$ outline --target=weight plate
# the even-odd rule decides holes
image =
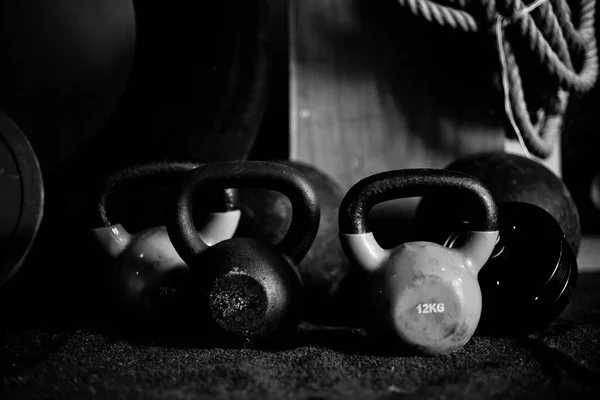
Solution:
[[[33,148],[27,138],[11,118],[0,110],[0,286],[10,279],[20,268],[35,240],[43,216],[44,196],[42,175],[39,163]]]

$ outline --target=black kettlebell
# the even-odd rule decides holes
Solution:
[[[339,215],[340,241],[350,261],[365,271],[364,287],[365,327],[369,334],[384,339],[391,349],[402,349],[422,355],[434,355],[447,354],[458,350],[468,342],[476,330],[481,314],[481,293],[477,278],[478,273],[492,253],[498,236],[497,223],[497,208],[491,194],[480,181],[465,174],[438,169],[407,169],[383,172],[363,179],[355,184],[347,193],[340,206]],[[421,241],[404,243],[391,249],[384,249],[377,242],[367,223],[370,210],[379,203],[391,200],[429,195],[449,197],[465,197],[473,201],[467,210],[473,221],[466,236],[455,248],[448,248],[432,242]]]
[[[171,242],[164,225],[156,225],[131,234],[121,224],[109,218],[109,204],[116,189],[131,181],[150,177],[156,179],[165,176],[175,182],[183,173],[201,165],[191,162],[160,161],[134,165],[119,170],[107,176],[102,185],[95,209],[94,227],[90,232],[98,245],[109,258],[109,291],[111,299],[128,319],[149,321],[158,319],[163,322],[177,311],[187,280],[188,267],[178,254]],[[198,207],[199,215],[198,234],[208,246],[232,237],[238,225],[240,214],[236,204],[237,190],[225,189],[218,193],[202,192],[203,208]],[[148,212],[148,217],[152,219],[151,208],[140,204],[136,212],[141,213]],[[161,203],[159,196],[146,199],[151,204]]]
[[[207,318],[209,335],[221,343],[236,346],[252,347],[282,344],[296,329],[302,317],[303,299],[303,285],[297,267],[307,253],[314,241],[319,227],[320,211],[315,191],[305,176],[295,168],[274,162],[262,161],[230,161],[222,163],[205,165],[188,172],[175,196],[167,223],[167,231],[175,248],[190,268],[189,286],[192,294],[188,300],[196,305],[201,318]],[[284,194],[290,201],[293,207],[293,214],[289,229],[278,243],[269,243],[250,237],[235,237],[221,242],[209,248],[195,230],[192,215],[192,211],[198,190],[211,187],[254,188],[270,189]]]
[[[490,258],[482,268],[478,277],[482,293],[483,308],[477,334],[496,336],[511,336],[528,334],[543,328],[559,316],[569,303],[578,279],[578,268],[576,258],[570,245],[557,220],[544,209],[534,204],[522,202],[498,202],[499,222],[499,240]],[[452,248],[464,235],[468,222],[467,220],[463,228],[449,235],[444,245]]]

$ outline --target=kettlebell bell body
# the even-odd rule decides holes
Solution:
[[[196,263],[200,265],[211,266],[204,271],[192,270],[192,282],[199,282],[198,290],[191,295],[200,294],[196,298],[196,304],[206,303],[205,314],[214,325],[212,331],[223,335],[221,342],[249,347],[253,347],[265,344],[277,335],[283,339],[289,336],[296,328],[302,315],[304,298],[302,281],[294,263],[287,257],[279,253],[273,246],[252,238],[234,238],[217,245],[213,250],[198,258]]]
[[[303,299],[303,285],[297,267],[310,248],[316,236],[319,224],[320,211],[314,189],[303,174],[290,166],[268,161],[232,161],[214,165],[205,165],[187,173],[176,196],[167,225],[167,230],[175,248],[190,267],[190,295],[188,299],[203,319],[209,322],[201,328],[221,345],[251,347],[280,345],[295,331],[302,317]],[[208,247],[196,232],[191,215],[195,194],[204,187],[261,188],[280,192],[290,200],[293,207],[292,221],[284,237],[277,243],[268,243],[252,237],[235,237]]]
[[[478,272],[491,254],[498,236],[497,225],[497,208],[489,192],[478,180],[467,175],[437,169],[406,169],[375,174],[358,182],[349,190],[341,204],[339,214],[340,241],[350,261],[366,272],[364,305],[366,330],[372,335],[384,338],[392,345],[424,355],[436,355],[450,353],[459,349],[466,344],[476,330],[481,313],[481,293],[477,279]],[[473,217],[473,223],[460,245],[451,249],[435,243],[422,241],[405,243],[391,249],[384,249],[378,244],[366,223],[369,212],[374,205],[386,201],[408,197],[422,196],[426,194],[464,196],[474,199],[477,206],[469,210]]]
[[[127,312],[142,318],[164,317],[173,312],[175,307],[184,291],[188,267],[173,246],[165,226],[156,226],[131,234],[119,223],[112,223],[108,220],[106,211],[109,197],[115,187],[126,180],[161,174],[179,174],[199,166],[193,163],[162,162],[139,165],[121,170],[107,178],[96,210],[102,226],[92,230],[92,234],[98,244],[111,259],[110,273],[111,293],[115,295],[118,305],[124,305]],[[199,232],[209,247],[234,235],[241,212],[235,208],[236,191],[228,188],[221,193],[221,209],[211,212],[205,212]]]

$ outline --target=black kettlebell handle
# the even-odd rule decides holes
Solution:
[[[96,213],[97,225],[103,227],[109,227],[113,225],[109,219],[107,214],[107,204],[109,199],[115,188],[124,182],[133,179],[137,179],[149,176],[172,174],[187,172],[202,165],[198,163],[181,161],[159,161],[142,164],[133,165],[122,169],[108,176],[104,181],[103,187],[96,205]],[[211,210],[211,212],[222,212],[236,210],[237,208],[238,194],[236,189],[225,188],[222,192],[222,198],[216,203],[222,208]]]
[[[341,234],[358,234],[371,232],[367,225],[367,218],[370,210],[376,205],[386,201],[404,198],[431,195],[443,195],[462,196],[466,199],[473,200],[473,209],[468,210],[472,216],[469,230],[489,232],[497,230],[497,218],[498,210],[490,192],[481,181],[469,175],[449,170],[421,168],[423,169],[408,169],[388,171],[372,175],[357,182],[348,192],[342,201],[339,211],[339,229]]]
[[[207,164],[187,172],[174,201],[173,207],[169,207],[170,217],[167,222],[167,231],[174,246],[184,261],[189,262],[208,247],[202,240],[195,229],[192,217],[192,211],[196,194],[200,188],[230,187],[235,188],[257,188],[277,191],[286,196],[291,202],[293,211],[290,225],[285,235],[279,243],[274,244],[276,249],[287,256],[296,264],[300,263],[314,242],[320,222],[320,209],[315,191],[304,174],[290,166],[274,162],[241,160]]]

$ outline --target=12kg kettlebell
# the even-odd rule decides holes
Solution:
[[[459,349],[467,343],[475,331],[480,318],[482,298],[477,278],[478,272],[491,255],[498,237],[497,220],[497,207],[485,186],[478,180],[465,174],[435,169],[408,169],[383,172],[363,179],[355,184],[347,193],[340,206],[339,217],[340,240],[349,260],[366,271],[365,306],[365,327],[368,333],[386,339],[404,349],[424,355],[436,355],[450,353]],[[434,243],[422,241],[404,243],[392,249],[384,249],[377,242],[367,224],[367,217],[372,207],[381,202],[402,198],[422,196],[427,194],[439,196],[463,196],[473,199],[474,206],[468,210],[473,219],[468,232],[460,246],[450,249]]]
[[[208,321],[207,331],[218,341],[228,345],[250,347],[277,345],[295,331],[302,317],[303,285],[296,266],[300,263],[310,248],[316,236],[319,225],[320,211],[315,191],[305,176],[295,168],[278,163],[265,161],[231,161],[214,165],[204,165],[187,173],[175,198],[167,224],[167,230],[175,248],[190,268],[190,301],[194,302],[200,316]],[[250,237],[235,237],[221,242],[209,248],[195,228],[192,217],[192,209],[198,189],[211,187],[260,188],[281,192],[290,200],[293,208],[291,223],[284,237],[277,244],[269,243]]]
[[[165,226],[155,226],[131,235],[120,223],[112,223],[107,216],[108,201],[115,188],[124,182],[133,179],[166,174],[173,175],[173,181],[177,180],[182,173],[197,168],[199,164],[184,162],[155,162],[124,168],[106,178],[95,212],[99,227],[92,229],[93,236],[102,249],[113,259],[110,279],[111,293],[119,306],[124,305],[128,315],[143,318],[163,317],[175,311],[179,296],[184,289],[188,268],[171,243]],[[217,209],[203,210],[202,219],[198,234],[208,247],[233,236],[240,218],[240,212],[236,207],[237,189],[225,189],[218,193],[202,193],[207,197],[218,195]]]

